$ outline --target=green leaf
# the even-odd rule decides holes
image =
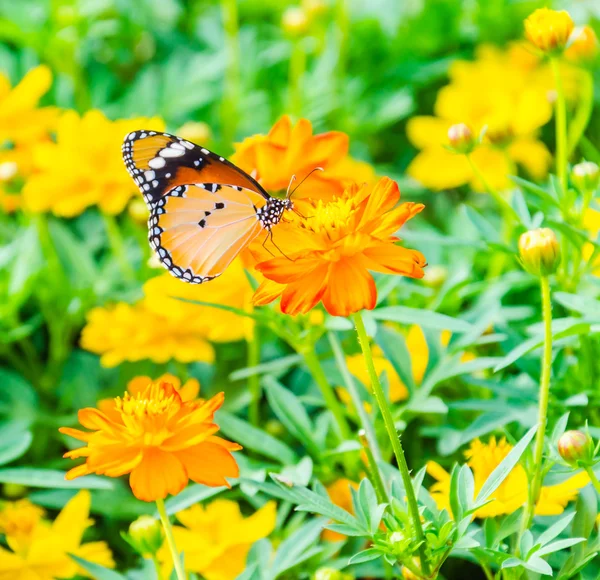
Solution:
[[[127,580],[127,578],[115,571],[95,563],[86,560],[73,554],[69,554],[70,558],[74,560],[74,561],[91,575],[94,580]]]
[[[533,228],[531,217],[527,204],[521,190],[517,189],[512,192],[512,196],[511,205],[515,211],[522,223],[528,230]]]
[[[314,553],[310,548],[318,541],[326,520],[321,518],[315,518],[307,522],[288,537],[278,546],[276,554],[271,566],[273,576],[276,577],[282,574],[305,561]]]
[[[11,434],[9,430],[11,423],[0,428],[0,465],[6,464],[22,456],[29,448],[33,439],[32,433],[27,430],[23,430],[21,425],[17,431],[13,429]]]
[[[556,538],[571,522],[575,516],[574,512],[563,517],[548,528],[537,538],[536,543],[543,547],[550,542]]]
[[[288,464],[297,462],[297,457],[293,450],[284,443],[262,430],[239,418],[232,414],[221,410],[218,412],[217,421],[220,426],[222,432],[231,439],[235,441],[244,441],[244,447],[283,464]]]
[[[297,397],[289,390],[285,388],[271,376],[265,376],[263,382],[265,386],[265,390],[269,404],[275,414],[290,433],[305,445],[305,446],[314,457],[319,457],[321,453],[320,449],[313,436],[314,428],[303,405]]]
[[[475,501],[476,505],[486,502],[494,491],[500,486],[518,462],[535,435],[538,426],[536,425],[529,430],[525,435],[494,470],[487,479],[479,492]]]
[[[540,549],[536,552],[536,556],[541,556],[560,551],[585,541],[585,538],[566,538],[568,539],[559,540],[548,544]]]
[[[559,208],[559,203],[555,197],[544,189],[536,184],[516,176],[510,176],[510,179],[526,191],[535,195],[549,204]]]
[[[114,484],[110,479],[103,477],[92,475],[88,475],[69,481],[65,480],[65,472],[59,470],[23,467],[0,469],[0,483],[10,483],[33,487],[64,489],[114,489]]]
[[[233,372],[228,376],[231,381],[236,381],[248,378],[248,377],[270,373],[279,374],[287,371],[291,368],[295,366],[303,360],[301,355],[296,354],[278,358],[255,366],[242,368]]]
[[[600,320],[600,301],[593,298],[580,295],[563,292],[557,292],[553,294],[553,299],[560,304],[571,310],[584,315],[588,320],[593,319]]]
[[[458,333],[465,332],[471,329],[472,325],[466,321],[432,311],[401,306],[388,306],[371,311],[372,317],[378,320],[382,320],[402,323],[407,324],[416,324],[425,328],[430,328],[440,330],[447,330]]]
[[[353,565],[362,563],[374,560],[380,558],[382,555],[381,551],[374,548],[369,548],[358,553],[351,557],[348,563]]]
[[[497,227],[493,225],[477,211],[471,207],[463,204],[463,211],[465,212],[466,216],[479,233],[481,238],[488,243],[500,243],[500,238]]]
[[[376,342],[392,365],[394,369],[411,395],[416,389],[412,369],[411,355],[406,345],[406,340],[402,334],[393,329],[382,326],[380,327],[375,337]]]

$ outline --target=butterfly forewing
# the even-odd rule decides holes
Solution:
[[[268,199],[269,195],[264,190],[253,178],[222,157],[179,137],[165,133],[141,130],[127,134],[122,147],[122,152],[126,167],[148,203],[156,201],[169,190],[179,185],[198,183],[213,183],[221,185],[233,185],[249,189]]]
[[[150,210],[149,225],[149,240],[161,262],[174,276],[191,283],[201,283],[220,275],[237,255],[257,236],[268,231],[279,221],[284,210],[291,209],[291,202],[273,198],[250,176],[223,158],[186,140],[169,134],[150,131],[136,131],[126,136],[122,150],[127,169],[140,189]]]

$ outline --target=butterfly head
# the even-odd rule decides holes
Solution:
[[[293,202],[290,198],[282,199],[271,197],[263,207],[257,210],[257,217],[265,229],[269,230],[280,221],[284,212],[289,211],[293,209]]]

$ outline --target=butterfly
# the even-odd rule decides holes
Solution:
[[[281,221],[284,212],[293,210],[292,200],[273,197],[251,176],[225,159],[206,149],[174,135],[146,130],[130,132],[125,138],[122,147],[123,158],[128,171],[138,186],[150,211],[148,222],[149,241],[163,266],[174,276],[189,283],[198,284],[209,281],[222,274],[237,255],[263,232],[272,235],[271,229]]]

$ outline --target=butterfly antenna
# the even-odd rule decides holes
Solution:
[[[305,181],[316,171],[324,171],[324,169],[320,167],[316,167],[310,171],[291,192],[287,197],[290,198]]]
[[[285,198],[288,199],[292,196],[291,195],[290,190],[293,183],[296,179],[296,175],[294,173],[291,178],[287,189]]]

